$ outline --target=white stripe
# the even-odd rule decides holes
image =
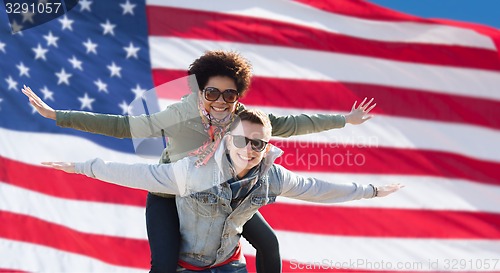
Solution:
[[[276,231],[280,246],[281,258],[291,262],[291,268],[283,268],[283,272],[301,272],[298,263],[320,266],[322,263],[325,267],[309,268],[318,270],[346,268],[358,270],[419,271],[493,271],[498,272],[500,265],[498,254],[500,250],[500,242],[493,240],[449,240],[427,239],[382,238],[336,236],[330,236],[280,231]],[[246,241],[242,239],[244,254],[255,255],[253,249]],[[464,268],[460,267],[460,263],[465,263]],[[488,259],[489,266],[484,265]],[[496,268],[492,267],[496,263]],[[454,263],[456,267],[452,269]]]
[[[144,212],[144,208],[135,206],[83,201],[54,197],[0,182],[0,210],[8,211],[19,214],[26,215],[71,228],[78,231],[92,234],[96,234],[147,240]],[[96,180],[95,183],[105,183]]]
[[[116,266],[105,263],[96,259],[81,255],[62,251],[49,247],[5,239],[0,238],[0,268],[15,269],[29,272],[48,273],[80,272],[83,273],[117,272],[138,273],[146,273],[148,269],[139,269],[128,267]]]
[[[1,138],[0,145],[0,155],[9,158],[26,163],[41,166],[40,162],[49,161],[58,161],[81,162],[98,157],[108,161],[116,161],[126,163],[133,163],[137,162],[146,163],[157,163],[159,156],[155,159],[149,159],[132,154],[124,153],[111,150],[81,137],[59,134],[40,133],[16,131],[0,128],[0,134]]]
[[[448,152],[487,161],[500,162],[500,140],[500,130],[464,124],[396,117],[383,115],[376,115],[375,117],[363,124],[357,126],[348,124],[340,130],[331,130],[320,133],[298,136],[294,136],[289,139],[292,143],[286,143],[287,139],[275,139],[280,143],[293,146],[293,141],[314,145],[320,143],[332,143],[331,148],[335,150],[337,144],[342,147],[352,148],[363,147],[380,147],[418,149]],[[312,114],[348,114],[344,113],[285,108],[263,107],[257,106],[260,110],[277,115],[288,115],[293,114],[298,115],[303,113]]]
[[[395,183],[400,183],[406,186],[401,190],[384,198],[366,199],[349,202],[333,204],[312,204],[308,202],[288,198],[278,197],[278,203],[303,205],[351,207],[363,208],[368,207],[373,208],[402,209],[419,210],[417,209],[454,211],[500,213],[500,186],[489,185],[457,179],[451,179],[423,176],[347,174],[334,172],[336,167],[332,165],[332,172],[294,172],[300,175],[307,177],[312,177],[331,182],[338,183],[349,183],[354,182],[362,184],[372,184],[380,186]]]
[[[406,22],[388,22],[377,20],[372,20],[331,13],[292,1],[284,0],[271,0],[237,1],[233,0],[217,1],[216,5],[211,2],[187,0],[181,1],[167,0],[148,0],[147,5],[188,9],[242,16],[283,22],[333,33],[338,33],[359,38],[379,41],[392,42],[424,43],[446,45],[458,45],[495,50],[495,45],[489,37],[467,29],[443,25]]]
[[[469,69],[386,60],[377,58],[293,48],[274,46],[246,44],[242,43],[214,41],[153,36],[149,38],[152,67],[158,69],[169,69],[186,70],[187,66],[200,56],[207,50],[221,49],[238,51],[252,63],[255,76],[278,78],[349,82],[390,86],[415,89],[438,93],[468,96],[489,99],[500,100],[500,93],[496,92],[500,82],[500,73],[485,70]]]
[[[283,145],[283,147],[316,147],[320,144],[331,144],[327,147],[333,149],[339,147],[354,148],[363,147],[381,147],[430,150],[454,153],[482,160],[486,160],[494,162],[500,162],[500,154],[496,151],[500,151],[500,131],[479,126],[464,124],[414,119],[382,115],[378,115],[361,125],[353,125],[347,124],[345,128],[317,133],[291,137],[287,139],[283,138],[273,138],[277,145]],[[268,113],[272,113],[277,116],[308,114],[347,114],[347,112],[329,112],[321,110],[269,107],[254,105],[245,105],[249,107],[256,107]],[[161,99],[160,104],[162,109],[176,101]]]

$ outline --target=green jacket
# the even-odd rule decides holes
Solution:
[[[201,146],[209,137],[202,124],[197,105],[198,93],[191,93],[179,102],[168,106],[165,110],[151,115],[129,116],[101,114],[79,111],[56,111],[56,122],[58,126],[120,138],[139,138],[158,137],[162,136],[162,129],[168,138],[168,144],[162,155],[160,162],[164,163],[173,162],[185,157],[188,153]],[[341,115],[332,115],[322,114],[308,115],[304,114],[283,116],[279,117],[269,114],[272,127],[272,135],[282,137],[320,132],[336,128],[341,128],[345,126],[345,117]]]

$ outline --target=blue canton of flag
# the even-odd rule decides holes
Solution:
[[[42,25],[12,34],[6,17],[0,16],[1,35],[0,40],[0,112],[3,116],[0,122],[1,128],[23,131],[32,131],[81,135],[109,148],[129,152],[133,151],[132,146],[116,139],[55,127],[54,122],[38,115],[20,91],[24,84],[28,85],[40,95],[42,99],[55,109],[81,110],[94,112],[116,114],[127,114],[128,105],[143,92],[153,87],[147,37],[147,22],[144,2],[127,1],[123,2],[91,1],[80,1],[76,7],[63,16]],[[34,17],[26,17],[19,24],[29,25]]]

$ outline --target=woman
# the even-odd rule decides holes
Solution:
[[[176,161],[190,154],[198,155],[198,165],[203,165],[211,158],[232,121],[235,113],[244,107],[237,101],[248,92],[251,76],[251,66],[248,61],[235,52],[219,51],[208,51],[189,66],[188,75],[195,75],[197,80],[196,86],[190,86],[195,90],[181,101],[160,112],[150,115],[126,116],[99,114],[77,111],[55,111],[46,104],[27,86],[22,91],[42,116],[56,120],[57,126],[66,127],[121,138],[135,137],[140,138],[160,136],[164,133],[169,138],[169,146],[163,151],[160,162],[167,163]],[[175,272],[177,265],[180,241],[179,225],[175,200],[171,195],[149,192],[146,207],[146,220],[148,237],[151,251],[151,272]],[[271,114],[269,116],[273,129],[273,136],[287,137],[345,127],[345,123],[360,124],[372,117],[367,114],[376,104],[370,105],[373,99],[366,103],[366,98],[357,108],[353,105],[352,111],[346,115],[305,115],[277,117]],[[276,236],[271,228],[258,212],[252,219],[245,224],[242,235],[257,249],[256,260],[258,272],[281,272],[281,261],[278,242]]]

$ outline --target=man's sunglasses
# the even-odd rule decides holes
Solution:
[[[222,92],[217,88],[215,87],[205,87],[207,88],[203,89],[205,99],[209,101],[214,101],[218,100],[222,93],[223,100],[228,103],[233,103],[237,101],[239,97],[239,94],[237,90],[231,89],[227,89]]]
[[[232,135],[233,142],[234,146],[238,148],[242,148],[246,147],[250,142],[251,144],[251,149],[257,152],[262,152],[266,147],[268,143],[268,142],[262,140],[256,139],[250,139],[244,136],[236,135]]]

